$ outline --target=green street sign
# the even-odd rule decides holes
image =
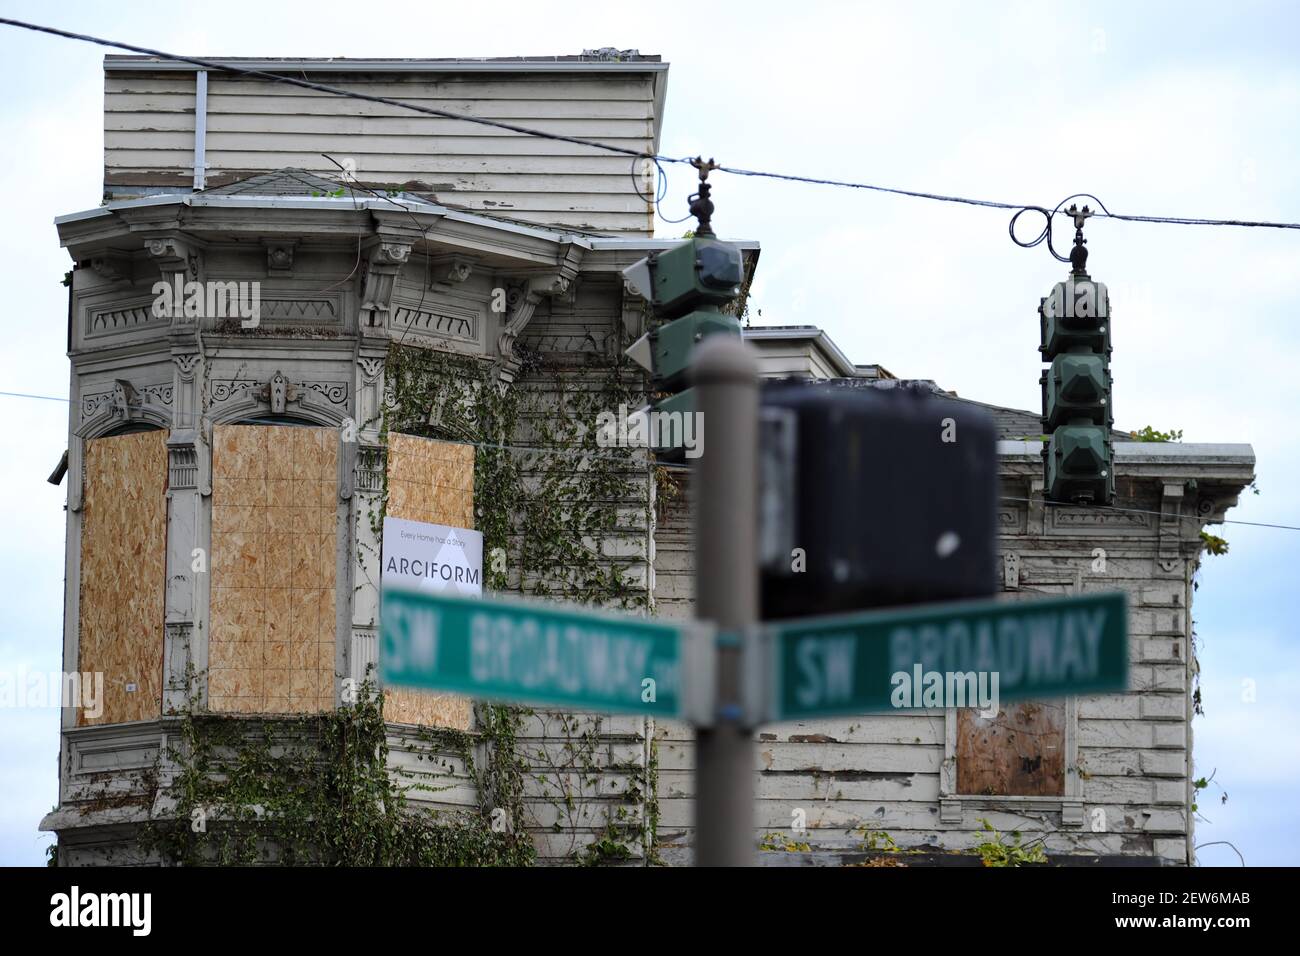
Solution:
[[[767,673],[770,705],[764,709],[767,720],[787,720],[826,715],[851,715],[918,707],[984,706],[990,689],[997,700],[1126,691],[1128,659],[1127,596],[1121,591],[1100,594],[1018,601],[990,600],[929,605],[787,621],[769,625],[770,643]]]
[[[713,669],[703,627],[696,622],[667,623],[659,620],[586,611],[551,602],[486,600],[387,588],[382,595],[380,673],[383,684],[462,693],[470,696],[583,710],[621,712],[680,718],[696,717],[693,694],[712,695]]]

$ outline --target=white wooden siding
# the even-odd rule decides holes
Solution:
[[[1065,595],[1079,579],[1086,590],[1124,589],[1130,596],[1130,693],[1078,697],[1077,722],[1066,730],[1077,742],[1078,793],[1063,798],[962,796],[944,791],[945,715],[943,711],[836,718],[762,726],[755,732],[755,842],[769,835],[828,851],[852,850],[863,842],[862,828],[886,831],[900,846],[966,850],[983,839],[981,818],[1004,832],[1020,830],[1031,839],[1043,834],[1048,852],[1154,856],[1173,863],[1187,863],[1189,762],[1188,709],[1189,570],[1161,581],[1153,580],[1151,560],[1112,556],[1106,576],[1086,575],[1095,542],[1120,553],[1114,538],[1067,545],[1036,535],[1003,535],[1000,547],[1020,556],[1020,582],[1025,591]],[[680,865],[691,860],[693,842],[694,744],[691,728],[676,722],[658,722],[655,737],[658,749],[659,840],[664,861]],[[691,617],[694,566],[688,507],[681,501],[660,513],[657,531],[655,610],[663,617]],[[1086,823],[1067,826],[1062,818],[1064,803],[1082,804]],[[799,810],[807,833],[791,831]],[[1130,554],[1142,546],[1131,540],[1125,543]],[[940,817],[944,811],[958,814],[948,821]]]
[[[206,160],[208,189],[279,168],[296,168],[337,179],[340,170],[321,153],[355,162],[358,180],[369,186],[431,194],[435,201],[534,223],[596,232],[652,235],[652,207],[636,193],[630,157],[585,147],[255,79],[212,74],[208,79]],[[310,74],[331,85],[462,114],[483,117],[637,150],[653,151],[656,125],[653,75],[649,72],[439,75],[395,72],[390,74]],[[108,70],[105,80],[105,190],[118,197],[169,187],[187,188],[193,181],[195,74],[183,71],[153,72]],[[653,184],[640,179],[643,194]]]

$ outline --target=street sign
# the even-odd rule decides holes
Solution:
[[[469,599],[452,595],[385,588],[382,599],[380,673],[385,684],[581,710],[622,712],[707,721],[714,680],[709,628],[696,622],[668,623],[660,620],[579,610],[558,603]]]
[[[769,625],[766,672],[770,697],[762,712],[771,721],[830,715],[852,715],[923,706],[976,706],[975,688],[992,686],[997,700],[1123,691],[1127,689],[1127,599],[1123,591],[1098,594],[1019,601],[981,600],[792,620]],[[952,702],[952,691],[958,690],[966,702]]]

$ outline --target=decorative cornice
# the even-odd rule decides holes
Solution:
[[[170,323],[168,318],[154,315],[151,301],[142,304],[123,306],[118,308],[88,311],[85,316],[84,335],[87,339],[140,329],[155,327],[165,327]]]
[[[211,394],[214,405],[241,401],[268,405],[272,414],[284,414],[290,404],[296,403],[300,406],[309,402],[328,405],[335,412],[346,410],[350,392],[349,383],[313,381],[292,382],[278,370],[267,383],[243,379],[213,379],[210,384]]]
[[[443,307],[414,309],[397,304],[393,309],[393,327],[434,335],[451,337],[477,343],[478,337],[478,317],[467,310],[453,310]]]
[[[174,397],[174,385],[170,382],[153,384],[137,388],[127,379],[115,379],[110,387],[82,394],[80,400],[79,431],[95,419],[106,418],[123,422],[144,419],[155,422],[167,421]]]

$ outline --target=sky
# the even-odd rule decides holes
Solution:
[[[217,11],[152,3],[1,2],[3,15],[191,55],[403,57],[554,55],[608,46],[662,55],[671,64],[661,152],[673,156],[704,154],[729,165],[1047,207],[1076,192],[1094,193],[1115,213],[1300,222],[1300,56],[1300,7],[1283,3],[819,3],[569,3],[563,15],[547,4],[479,1],[471,9],[400,3],[313,3],[308,17],[300,6],[228,1]],[[929,378],[965,397],[1028,410],[1039,407],[1037,302],[1067,271],[1042,248],[1020,249],[1007,236],[1007,212],[853,190],[718,175],[714,177],[715,228],[726,237],[759,240],[763,249],[751,307],[755,324],[814,324],[823,327],[853,362],[881,364],[900,377]],[[1300,398],[1300,231],[1091,221],[1089,270],[1111,289],[1115,417],[1120,428],[1182,429],[1184,442],[1249,442],[1256,452],[1259,495],[1245,494],[1230,519],[1300,526],[1300,441],[1293,423]],[[1300,864],[1300,818],[1292,811],[1300,775],[1300,646],[1291,612],[1300,561],[1300,532],[1232,524],[1214,530],[1230,542],[1229,554],[1205,560],[1195,601],[1205,715],[1195,720],[1195,773],[1215,779],[1200,803],[1197,843],[1231,842],[1250,866]],[[102,48],[0,27],[0,281],[14,292],[2,317],[9,337],[0,355],[0,391],[67,395],[65,252],[59,248],[53,217],[99,205],[102,167]],[[0,672],[60,668],[65,489],[45,482],[66,446],[67,403],[0,396],[12,426],[0,432]],[[53,708],[0,708],[0,865],[41,864],[48,841],[35,825],[57,800],[58,712]],[[671,165],[666,214],[683,216],[693,172]],[[1239,865],[1232,847],[1201,848],[1203,865]],[[1042,227],[1027,215],[1019,228],[1026,237]],[[660,224],[659,236],[675,237],[686,227]],[[1064,222],[1056,246],[1070,245]]]

